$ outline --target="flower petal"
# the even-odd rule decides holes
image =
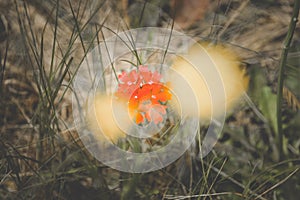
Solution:
[[[142,114],[141,113],[137,113],[136,118],[136,123],[138,124],[142,124],[140,123],[144,122],[144,118]]]

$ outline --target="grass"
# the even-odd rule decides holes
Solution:
[[[160,170],[143,174],[131,174],[111,169],[95,159],[85,148],[80,139],[73,123],[72,104],[73,81],[88,53],[101,42],[121,31],[147,24],[147,7],[145,3],[136,12],[140,13],[138,20],[130,18],[138,14],[129,12],[127,17],[133,24],[122,24],[118,17],[122,11],[119,1],[71,0],[27,1],[15,0],[11,2],[0,1],[2,16],[0,26],[0,59],[1,63],[0,80],[0,199],[297,199],[299,195],[300,142],[299,135],[300,122],[299,107],[299,79],[300,43],[299,26],[295,20],[290,21],[298,16],[299,0],[291,1],[219,1],[208,6],[206,15],[184,31],[198,40],[207,40],[225,44],[239,53],[251,79],[245,102],[228,115],[220,138],[213,151],[204,158],[199,156],[199,145],[195,142],[189,150],[175,162]],[[159,23],[162,27],[177,28],[174,24],[162,14]],[[148,1],[156,5],[162,7],[173,16],[167,1]],[[138,50],[133,52],[136,62],[140,63],[148,59],[140,59]],[[167,50],[160,52],[163,62],[167,61]],[[205,131],[204,127],[198,132],[198,141]],[[114,65],[111,70],[117,79],[117,72]],[[163,141],[156,140],[154,144],[158,145]],[[111,73],[103,70],[104,75]],[[125,64],[135,64],[129,61]],[[108,81],[103,86],[108,87]]]
[[[283,144],[283,138],[282,117],[282,113],[281,109],[282,105],[283,87],[285,70],[286,63],[289,50],[293,37],[298,19],[299,13],[300,1],[295,1],[294,3],[294,7],[288,32],[284,42],[284,45],[282,53],[280,60],[279,73],[278,81],[277,96],[277,105],[276,109],[277,115],[277,128],[278,132],[277,141],[280,154],[281,158],[283,156],[283,152],[282,148]]]

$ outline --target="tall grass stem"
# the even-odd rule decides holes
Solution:
[[[282,159],[283,155],[283,136],[282,115],[282,111],[283,87],[285,71],[287,59],[288,54],[291,43],[296,27],[297,21],[298,21],[300,0],[295,0],[294,2],[294,6],[291,20],[289,26],[288,32],[285,39],[283,44],[284,46],[281,55],[279,66],[279,73],[277,89],[277,104],[276,108],[277,114],[277,132],[278,130],[277,139],[276,137],[277,141],[278,148],[280,155],[280,159]]]

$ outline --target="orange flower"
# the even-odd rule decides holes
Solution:
[[[169,99],[170,100],[172,96],[169,90],[161,81],[161,75],[157,72],[152,73],[146,66],[139,66],[138,71],[133,70],[129,73],[123,72],[119,77],[120,82],[116,94],[117,97],[127,100],[130,113],[133,118],[135,118],[135,123],[140,124],[147,123],[152,121],[156,124],[162,122],[166,113],[167,106],[165,105]]]

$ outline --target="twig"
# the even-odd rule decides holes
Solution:
[[[277,142],[278,148],[280,155],[280,160],[282,157],[283,149],[283,143],[282,112],[281,108],[282,106],[283,86],[286,63],[287,61],[287,57],[290,46],[294,33],[298,19],[299,13],[299,8],[300,0],[295,0],[294,2],[294,6],[291,20],[289,25],[288,32],[285,39],[284,44],[284,46],[281,55],[279,66],[279,73],[277,89],[277,105],[276,109],[277,113],[277,132],[278,130],[277,138]]]

